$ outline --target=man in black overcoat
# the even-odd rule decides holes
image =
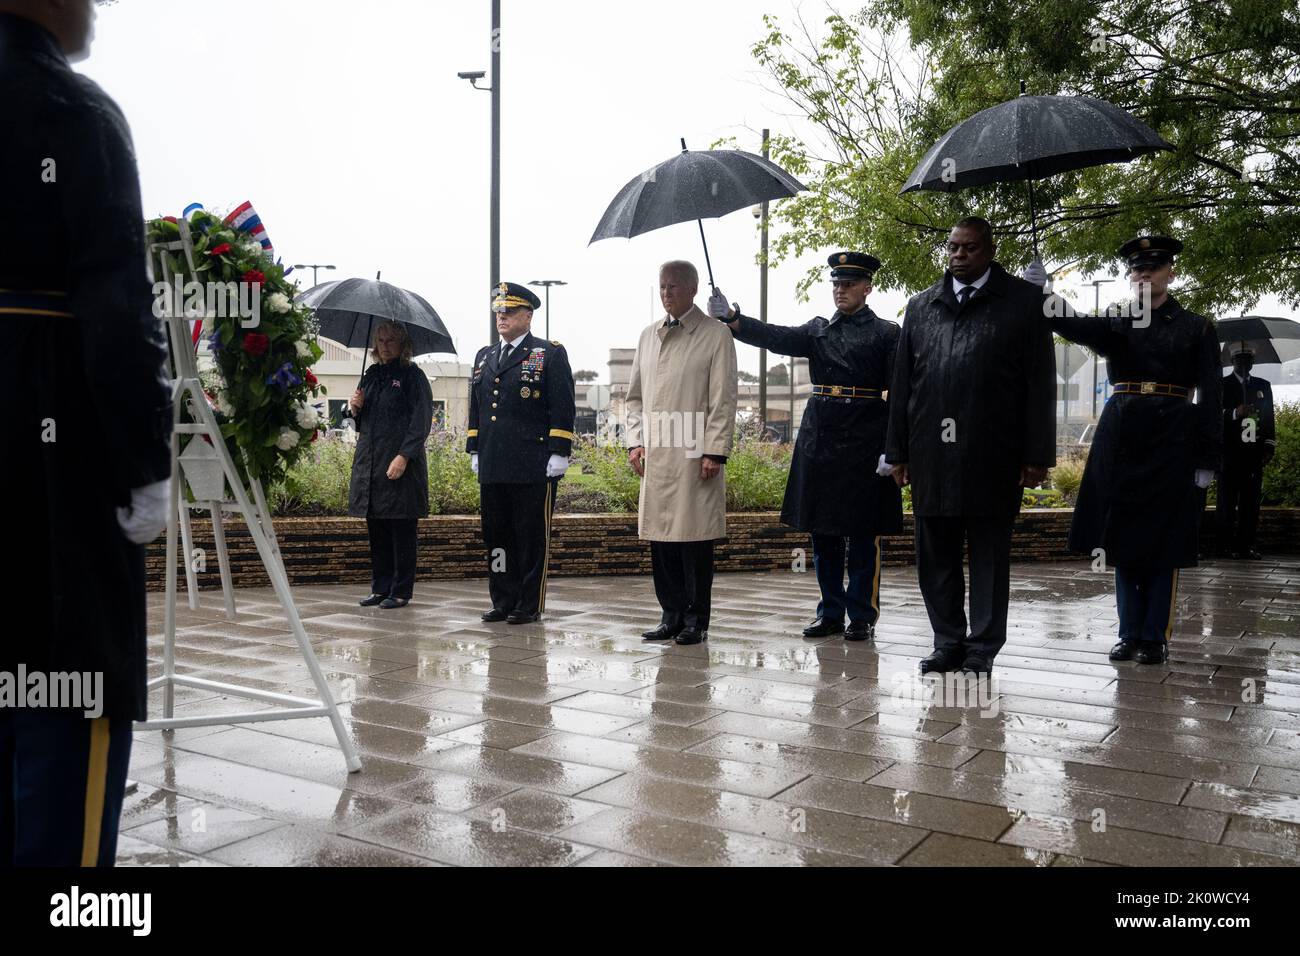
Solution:
[[[878,318],[866,302],[881,261],[865,253],[846,251],[829,256],[835,311],[829,319],[819,316],[796,328],[764,324],[728,306],[725,296],[716,288],[709,302],[709,313],[727,323],[738,340],[776,353],[809,359],[813,394],[805,410],[791,462],[781,516],[783,523],[811,534],[815,569],[821,595],[815,619],[802,633],[809,638],[843,633],[846,640],[872,639],[878,618],[882,536],[902,531],[901,490],[881,466],[888,420],[887,396],[900,329],[897,324]],[[848,583],[845,588],[846,555]]]
[[[0,486],[9,539],[18,551],[6,565],[3,598],[9,621],[0,640],[0,670],[19,694],[31,690],[36,673],[50,681],[82,675],[82,706],[18,706],[11,696],[0,709],[0,865],[112,866],[134,721],[146,717],[146,626],[143,546],[165,527],[169,503],[171,408],[163,328],[152,312],[137,169],[127,122],[112,99],[68,64],[88,54],[94,15],[91,1],[0,0],[0,325],[5,330],[0,369],[6,388],[6,451]]]
[[[921,673],[961,670],[972,674],[987,674],[1007,635],[1011,536],[1024,488],[1038,485],[1055,462],[1055,373],[1051,331],[1043,312],[1042,289],[1009,274],[996,262],[992,228],[986,220],[969,216],[954,224],[945,246],[948,269],[935,284],[908,301],[889,396],[889,421],[885,456],[900,487],[911,482],[919,582],[934,634],[934,652],[920,662]],[[970,546],[970,613],[968,634],[962,552]]]

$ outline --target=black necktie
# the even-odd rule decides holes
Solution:
[[[973,286],[967,285],[958,291],[959,305],[964,306],[968,301],[975,290]]]
[[[513,347],[508,341],[502,345],[501,360],[503,365],[508,358]]]

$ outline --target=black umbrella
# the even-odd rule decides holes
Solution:
[[[326,282],[298,294],[297,301],[312,308],[319,322],[319,335],[345,346],[364,348],[362,368],[364,372],[374,326],[377,322],[390,319],[404,323],[411,341],[413,354],[455,353],[454,344],[442,321],[430,303],[416,293],[380,281],[378,272],[375,280],[349,279]]]
[[[629,238],[666,226],[693,220],[698,222],[711,288],[714,282],[701,218],[714,218],[766,201],[793,196],[806,188],[782,168],[764,157],[737,150],[688,151],[683,138],[681,153],[638,175],[623,187],[604,213],[589,242],[615,237]]]
[[[1285,318],[1254,316],[1243,316],[1219,320],[1216,324],[1219,338],[1222,343],[1221,361],[1224,366],[1231,366],[1230,347],[1243,343],[1254,351],[1254,364],[1282,363],[1300,357],[1300,323]]]
[[[1127,112],[1103,100],[1082,96],[1025,96],[1023,83],[1020,97],[979,112],[951,128],[934,144],[909,177],[899,195],[918,190],[951,191],[997,182],[1028,180],[1033,246],[1037,258],[1038,246],[1032,180],[1075,169],[1128,161],[1154,151],[1175,149],[1151,128]]]

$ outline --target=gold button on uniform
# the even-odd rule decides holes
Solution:
[[[498,407],[498,403],[493,402],[492,405],[493,408],[497,408]]]
[[[499,395],[499,390],[494,390],[493,394],[495,395]]]
[[[491,418],[490,420],[494,422],[496,421],[496,416],[491,416]]]

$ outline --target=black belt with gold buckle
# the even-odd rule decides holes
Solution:
[[[1190,399],[1192,395],[1192,389],[1186,387],[1147,381],[1149,382],[1119,382],[1114,385],[1114,394],[1137,394]]]
[[[882,399],[882,389],[836,385],[813,385],[812,390],[812,395],[835,398],[872,399]]]
[[[24,315],[70,318],[74,315],[69,308],[66,293],[50,291],[0,289],[0,315]]]

